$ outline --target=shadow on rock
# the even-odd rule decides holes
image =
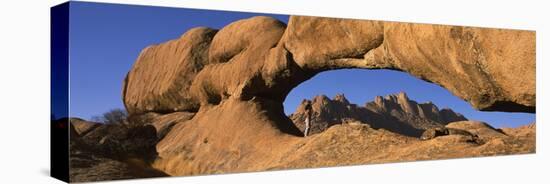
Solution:
[[[70,154],[70,176],[71,182],[95,181],[154,177],[168,176],[167,174],[150,167],[151,162],[158,156],[155,146],[158,142],[157,131],[152,125],[139,125],[109,124],[99,124],[96,128],[84,134],[79,134],[74,130],[74,126],[71,127]]]

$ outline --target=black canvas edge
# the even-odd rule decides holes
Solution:
[[[50,83],[51,112],[50,135],[50,176],[65,182],[70,182],[69,177],[69,94],[69,17],[70,1],[50,8],[50,41],[51,47],[50,64],[51,68]]]

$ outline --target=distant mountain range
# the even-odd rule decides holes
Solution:
[[[447,108],[440,109],[434,104],[430,102],[420,103],[409,99],[406,93],[402,92],[397,94],[388,95],[384,97],[380,96],[376,96],[373,101],[367,102],[364,106],[360,106],[350,103],[343,94],[338,94],[332,100],[323,94],[315,97],[311,100],[304,99],[295,112],[289,117],[299,129],[304,131],[305,127],[306,111],[306,104],[311,103],[311,120],[310,135],[319,133],[334,125],[353,121],[357,121],[367,124],[376,129],[382,128],[397,133],[408,136],[419,137],[426,129],[442,127],[451,122],[468,120],[463,115]]]

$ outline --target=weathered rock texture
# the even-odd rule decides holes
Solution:
[[[144,49],[129,73],[125,82],[123,93],[125,105],[130,114],[141,114],[149,112],[195,111],[200,108],[200,104],[218,104],[221,100],[231,96],[245,100],[257,96],[281,101],[293,87],[319,72],[341,68],[364,68],[369,69],[386,68],[404,71],[424,80],[436,83],[446,88],[454,94],[464,99],[480,110],[493,110],[513,112],[535,112],[535,32],[527,31],[388,22],[311,17],[291,16],[288,27],[283,23],[268,17],[255,17],[235,22],[218,31],[207,28],[196,28],[190,30],[178,39]]]
[[[395,162],[425,160],[488,156],[514,154],[535,153],[535,142],[534,129],[526,129],[525,132],[531,132],[520,137],[501,135],[487,139],[487,141],[477,141],[470,135],[455,134],[439,136],[428,140],[422,140],[415,138],[393,133],[382,129],[377,130],[370,128],[367,124],[357,123],[350,123],[333,126],[323,133],[314,135],[295,145],[280,161],[273,169],[292,168],[305,168],[350,165]],[[466,131],[465,129],[457,129]]]
[[[158,142],[157,135],[155,129],[152,125],[140,125],[130,126],[123,124],[101,124],[90,122],[76,118],[71,118],[71,136],[69,144],[69,168],[70,182],[82,182],[110,180],[167,176],[166,174],[151,167],[151,162],[156,158],[157,154],[155,146]],[[86,127],[94,127],[92,128],[87,128],[86,131],[78,131]]]
[[[84,136],[88,133],[101,125],[100,123],[91,122],[83,120],[84,119],[74,118],[69,118],[71,129],[74,129],[74,136]]]
[[[449,109],[444,109],[440,110],[437,106],[430,102],[422,103],[417,103],[416,101],[410,100],[406,94],[404,92],[394,95],[388,95],[384,97],[378,96],[372,102],[368,102],[363,106],[352,104],[347,100],[343,94],[338,94],[332,100],[323,94],[315,97],[311,100],[303,100],[294,113],[289,117],[299,129],[303,132],[305,128],[306,113],[305,108],[306,104],[311,104],[311,121],[310,134],[315,134],[323,131],[334,125],[345,123],[350,121],[368,124],[373,128],[377,129],[382,128],[397,133],[410,136],[419,137],[426,129],[443,127],[450,122],[467,120],[464,116]]]
[[[172,175],[180,175],[252,171],[292,167],[326,166],[409,160],[446,158],[529,152],[534,152],[533,146],[511,151],[504,142],[487,142],[482,149],[478,144],[462,141],[460,135],[445,136],[422,142],[418,138],[406,137],[380,130],[373,131],[362,126],[334,126],[323,133],[304,139],[301,132],[283,112],[282,102],[291,89],[320,72],[342,68],[388,69],[401,70],[419,78],[442,86],[480,110],[535,113],[535,33],[530,31],[491,29],[451,26],[292,16],[287,25],[270,17],[255,17],[234,22],[218,31],[207,28],[198,28],[188,31],[181,38],[144,49],[127,76],[123,90],[124,103],[131,117],[152,113],[166,114],[183,111],[195,113],[191,119],[173,121],[173,127],[157,145],[159,156],[153,166]],[[397,154],[391,145],[407,147]],[[490,145],[505,146],[496,150]]]
[[[208,28],[195,28],[190,30],[178,39],[169,41],[160,45],[150,46],[144,49],[139,56],[138,59],[127,76],[123,86],[123,97],[124,103],[129,114],[143,114],[147,112],[164,112],[187,111],[193,111],[199,108],[198,104],[188,92],[191,85],[196,75],[202,70],[204,66],[209,64],[208,53],[209,46],[216,31]]]
[[[536,123],[534,122],[530,123],[530,124],[515,128],[502,128],[501,130],[507,134],[507,135],[519,137],[523,137],[530,136],[535,137],[536,131]]]

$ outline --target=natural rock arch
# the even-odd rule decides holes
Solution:
[[[341,68],[390,69],[404,71],[423,80],[438,84],[470,103],[475,108],[487,111],[526,112],[534,113],[536,105],[535,76],[535,33],[530,31],[509,30],[345,19],[291,16],[288,25],[269,17],[255,17],[234,22],[218,31],[208,28],[193,28],[177,39],[145,48],[141,53],[125,80],[122,94],[125,106],[131,116],[139,116],[150,112],[165,113],[184,111],[196,113],[192,118],[176,124],[156,147],[161,158],[154,167],[175,175],[205,173],[217,171],[253,171],[271,167],[282,156],[272,150],[289,150],[288,145],[296,141],[301,133],[284,114],[282,103],[291,89],[320,72]],[[218,164],[216,160],[223,160],[224,164]]]
[[[199,108],[201,104],[214,104],[230,96],[246,99],[256,96],[282,101],[290,89],[321,71],[343,68],[362,68],[371,69],[384,68],[404,71],[422,79],[442,86],[480,110],[514,112],[535,112],[535,33],[528,31],[509,30],[373,21],[310,17],[292,16],[287,27],[282,22],[268,17],[255,17],[235,22],[218,31],[207,28],[194,28],[178,39],[144,49],[128,75],[123,94],[126,107],[131,114],[141,114],[147,112],[191,111]]]

